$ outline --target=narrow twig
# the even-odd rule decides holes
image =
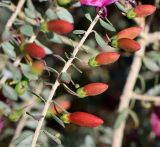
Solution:
[[[144,56],[145,52],[145,50],[147,43],[145,38],[144,38],[139,41],[140,45],[141,43],[141,47],[140,51],[136,52],[131,66],[131,69],[127,78],[125,86],[122,94],[120,98],[120,102],[118,110],[119,114],[120,113],[125,109],[129,107],[130,99],[131,101],[132,92],[134,88],[139,72],[141,68],[142,62],[142,56]],[[123,138],[125,125],[126,121],[124,120],[119,127],[120,128],[115,129],[114,132],[113,138],[112,147],[121,147],[122,145]],[[144,31],[145,34],[148,34],[148,27],[147,25]],[[143,25],[143,22],[142,23]]]
[[[6,25],[6,28],[10,29],[12,26],[12,25],[17,17],[18,14],[20,13],[23,6],[26,0],[19,0],[19,1],[16,7],[15,11],[11,16]]]
[[[59,79],[57,79],[52,87],[50,94],[47,100],[43,110],[42,112],[42,116],[43,116],[38,122],[37,127],[35,131],[35,133],[33,137],[31,147],[35,147],[37,142],[38,137],[40,133],[41,129],[42,126],[46,115],[51,103],[52,103],[52,99],[57,89],[60,84],[58,80]],[[97,15],[94,20],[90,25],[88,29],[81,40],[77,46],[74,50],[72,55],[74,56],[68,60],[64,66],[61,72],[66,72],[71,65],[74,59],[74,58],[77,54],[87,38],[91,32],[94,26],[95,26],[99,19],[99,15]]]
[[[156,102],[160,102],[160,96],[155,96],[145,95],[137,94],[133,92],[131,96],[132,98],[133,99],[143,101],[147,101]]]

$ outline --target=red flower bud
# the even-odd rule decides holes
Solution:
[[[50,20],[52,21],[44,22],[41,26],[41,30],[45,32],[54,32],[58,34],[63,34],[70,33],[74,28],[73,24],[64,20]]]
[[[39,60],[41,61],[36,61],[32,63],[32,65],[31,69],[34,74],[41,75],[43,72],[45,68],[45,64],[43,60]]]
[[[94,67],[102,65],[106,65],[112,63],[113,63],[118,60],[118,59],[120,56],[121,55],[115,52],[103,52],[99,54],[95,57],[91,58],[90,59],[88,63],[91,67]]]
[[[140,44],[137,42],[131,39],[125,38],[121,38],[123,39],[119,39],[118,42],[118,48],[120,48],[126,51],[130,52],[134,52],[139,50],[140,48]]]
[[[131,27],[127,28],[121,31],[116,35],[117,37],[117,39],[125,38],[134,39],[138,36],[140,35],[142,28],[140,27]]]
[[[92,128],[97,127],[103,124],[104,123],[103,120],[94,115],[88,113],[82,112],[73,112],[75,113],[67,114],[62,115],[61,119],[66,123],[73,123],[80,126]]]
[[[45,51],[42,47],[34,43],[28,43],[24,45],[24,51],[32,57],[35,58],[44,58],[46,56]]]
[[[127,13],[127,17],[130,19],[137,17],[144,17],[148,16],[152,14],[156,11],[156,7],[152,5],[138,5],[138,6],[134,8],[129,10]]]
[[[83,98],[89,96],[94,96],[98,95],[102,93],[108,89],[108,85],[104,83],[90,83],[92,84],[88,84],[83,87],[82,87],[78,89],[77,90],[77,96],[81,98]]]

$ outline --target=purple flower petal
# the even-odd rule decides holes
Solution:
[[[98,7],[103,7],[109,5],[118,1],[119,0],[80,0],[80,2],[82,5],[86,5]]]

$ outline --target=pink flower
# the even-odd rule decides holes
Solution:
[[[155,136],[160,137],[160,115],[159,117],[158,113],[160,109],[159,107],[159,110],[155,112],[152,112],[150,120],[152,131],[157,135]],[[157,110],[157,109],[156,108],[156,110]]]
[[[98,7],[104,7],[113,3],[117,2],[119,0],[80,0],[80,2],[82,5],[86,5]]]
[[[85,5],[92,6],[96,7],[96,10],[98,14],[102,17],[106,17],[107,15],[107,10],[106,6],[116,2],[119,0],[80,0],[81,5]],[[102,8],[103,12],[101,13],[99,13],[100,8]]]

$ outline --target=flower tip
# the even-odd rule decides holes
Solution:
[[[130,9],[127,13],[127,17],[130,19],[132,19],[136,17],[144,17],[148,16],[152,14],[156,11],[156,7],[153,5],[138,5],[137,7]]]
[[[134,39],[138,36],[139,36],[141,32],[143,29],[144,28],[140,27],[134,26],[136,27],[130,27],[125,29],[121,31],[117,34],[117,39],[125,38]]]
[[[75,113],[71,113],[69,116],[68,114],[69,122],[79,125],[79,126],[92,128],[97,127],[103,124],[104,122],[102,119],[92,114],[91,114],[84,112],[73,112]]]
[[[134,40],[127,38],[121,38],[123,39],[119,39],[118,42],[118,47],[126,51],[131,52],[135,52],[139,50],[140,50],[141,47],[139,43]]]

